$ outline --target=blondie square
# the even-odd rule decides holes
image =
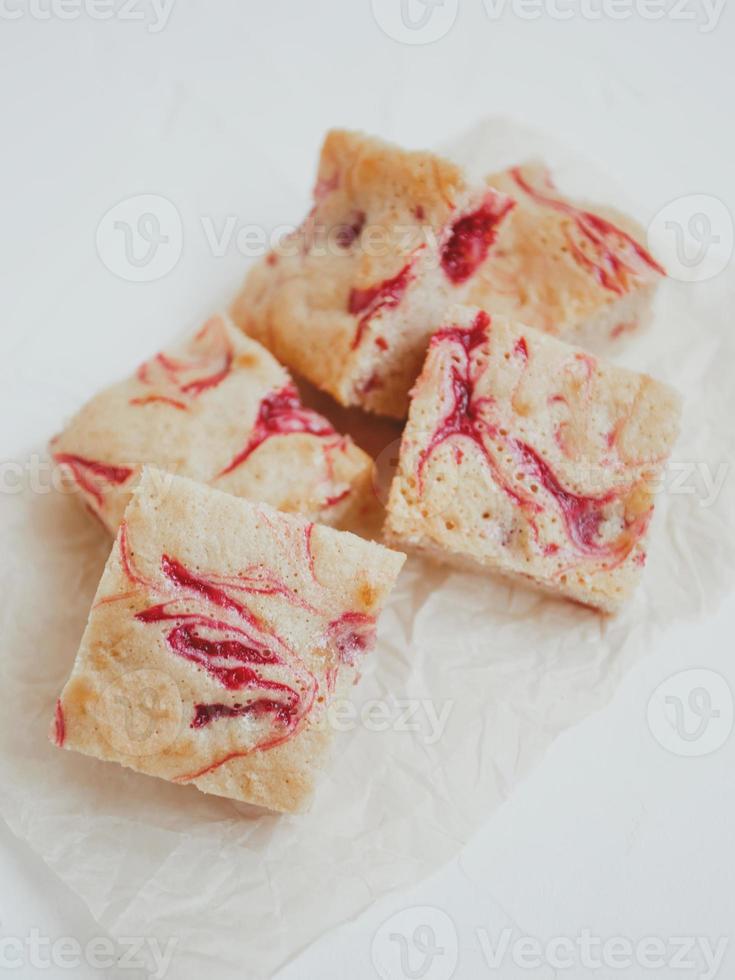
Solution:
[[[127,508],[99,586],[72,673],[58,701],[51,736],[55,744],[210,793],[282,811],[298,810],[308,800],[330,743],[329,702],[357,680],[361,658],[374,647],[376,620],[406,557],[358,537],[219,492],[185,478],[146,468]]]
[[[601,362],[586,352],[534,330],[476,308],[454,308],[431,342],[424,369],[414,389],[409,419],[401,445],[399,467],[390,492],[385,540],[464,567],[495,570],[606,611],[614,611],[631,593],[643,568],[656,487],[678,432],[679,398],[675,392],[650,377]]]
[[[161,352],[140,366],[135,375],[100,392],[85,405],[52,444],[52,456],[87,505],[114,534],[144,463],[205,482],[235,495],[269,503],[278,509],[301,513],[317,521],[342,527],[349,526],[370,503],[373,461],[347,437],[338,434],[324,417],[304,407],[289,375],[261,345],[245,336],[222,316],[215,315],[179,350]]]
[[[377,413],[404,419],[407,413],[409,389],[419,372],[429,339],[449,303],[462,302],[480,266],[492,254],[495,237],[514,204],[509,198],[486,185],[471,186],[456,165],[426,152],[410,152],[358,133],[332,131],[327,135],[321,154],[312,210],[299,230],[252,268],[231,312],[237,325],[268,347],[280,360],[345,405],[358,405]]]
[[[490,185],[514,198],[516,205],[499,229],[496,247],[475,277],[468,302],[598,352],[605,350],[611,342],[640,328],[649,321],[653,298],[665,272],[644,246],[644,231],[635,221],[616,211],[599,207],[587,209],[562,196],[555,187],[547,169],[538,163],[510,169],[487,178]]]

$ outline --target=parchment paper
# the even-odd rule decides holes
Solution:
[[[2,704],[0,715],[0,811],[7,822],[86,903],[97,921],[114,936],[178,937],[172,977],[264,977],[329,928],[353,916],[388,890],[415,883],[454,855],[559,734],[610,700],[622,673],[682,620],[705,616],[732,585],[735,560],[732,508],[735,401],[730,320],[735,304],[733,268],[705,284],[666,283],[651,331],[627,347],[621,360],[678,386],[686,396],[683,433],[675,453],[675,470],[691,469],[679,493],[669,487],[659,495],[648,569],[636,598],[619,617],[611,619],[498,582],[409,561],[380,626],[378,649],[368,660],[353,702],[368,712],[337,737],[336,755],[309,814],[297,817],[262,816],[238,805],[55,749],[45,741],[53,704],[72,663],[110,542],[68,496],[30,492],[0,496],[2,579]],[[545,138],[498,122],[482,124],[453,150],[479,172],[538,153],[551,159],[563,188],[626,207],[618,190]],[[720,494],[710,501],[702,472],[713,478],[729,466]]]

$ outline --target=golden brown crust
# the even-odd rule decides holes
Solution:
[[[355,678],[357,662],[370,646],[373,626],[405,557],[349,534],[312,524],[156,470],[146,469],[128,508],[99,587],[71,677],[60,698],[54,730],[56,744],[169,780],[281,811],[297,810],[306,804],[332,738],[326,710],[331,699],[345,691]]]
[[[419,207],[423,208],[430,223],[441,224],[447,219],[467,189],[467,183],[461,169],[451,162],[426,151],[408,151],[382,140],[357,132],[342,130],[332,130],[326,135],[319,165],[319,181],[323,186],[335,182],[349,200],[391,213],[394,208],[402,206],[407,213]]]

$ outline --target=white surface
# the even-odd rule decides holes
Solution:
[[[378,30],[367,2],[271,3],[178,3],[163,31],[152,35],[138,22],[19,18],[0,22],[2,90],[14,94],[4,113],[2,273],[6,300],[0,345],[2,380],[2,460],[40,443],[101,379],[100,363],[114,376],[149,353],[150,334],[171,333],[231,293],[244,260],[234,247],[222,258],[211,256],[199,216],[212,215],[219,226],[229,213],[268,226],[293,219],[312,177],[315,151],[324,129],[335,122],[362,127],[411,144],[432,144],[499,110],[545,128],[599,160],[654,212],[679,194],[716,194],[733,210],[733,140],[728,104],[734,78],[732,11],[706,36],[692,22],[526,21],[508,15],[501,24],[488,21],[480,1],[464,3],[448,36],[423,48],[397,44]],[[601,937],[730,936],[735,905],[730,883],[733,738],[712,756],[688,759],[669,754],[654,740],[646,723],[646,703],[659,682],[684,666],[708,667],[735,681],[730,663],[733,602],[703,626],[679,630],[675,649],[657,650],[626,677],[612,707],[562,738],[526,783],[454,865],[409,895],[395,896],[322,941],[280,974],[284,977],[375,977],[370,950],[375,929],[396,909],[435,905],[451,914],[460,935],[459,977],[528,975],[508,962],[493,972],[481,960],[477,928],[495,936],[509,920],[521,935],[576,938],[584,928]],[[95,251],[95,231],[102,215],[123,197],[160,192],[175,201],[184,221],[184,255],[172,273],[152,284],[126,283],[109,274]],[[1,935],[24,938],[33,926],[49,936],[91,937],[88,917],[32,854],[3,832],[0,895]],[[702,969],[662,970],[613,971],[618,977],[701,976]],[[242,161],[227,148],[244,128],[252,135],[253,156]],[[36,381],[53,371],[59,381],[48,398]],[[26,965],[13,976],[66,975],[59,967],[42,972]],[[609,975],[581,967],[557,971],[560,976]],[[427,977],[439,977],[448,960],[439,956]],[[732,948],[719,976],[730,976],[735,959]]]

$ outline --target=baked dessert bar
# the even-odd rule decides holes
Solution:
[[[469,302],[598,352],[603,351],[615,340],[638,329],[649,321],[654,294],[666,271],[643,246],[644,231],[635,221],[612,209],[582,207],[559,194],[545,166],[532,163],[490,176],[489,184],[512,197],[517,204],[498,230],[498,239],[490,261],[484,262],[473,282]]]
[[[222,316],[215,315],[180,350],[160,352],[140,367],[134,376],[104,390],[89,401],[52,443],[52,455],[87,505],[114,534],[143,464],[149,464],[214,485],[218,489],[271,504],[278,509],[302,513],[315,520],[340,527],[351,526],[363,509],[371,504],[372,460],[347,437],[339,434],[324,417],[304,407],[289,375],[261,345],[245,336]]]
[[[57,704],[51,735],[55,744],[177,783],[196,785],[202,791],[282,811],[298,810],[307,802],[330,743],[329,703],[356,681],[362,657],[374,647],[376,620],[406,557],[374,543],[215,490],[185,478],[146,468],[127,508],[99,586],[73,670]]]
[[[494,570],[611,613],[631,594],[646,560],[646,545],[656,487],[677,435],[680,400],[674,391],[649,377],[599,361],[586,351],[477,308],[459,307],[449,312],[444,326],[433,337],[424,367],[414,390],[409,419],[401,445],[399,467],[391,487],[385,540],[464,567]]]
[[[493,251],[494,241],[514,202],[487,186],[469,184],[458,167],[430,153],[410,152],[358,133],[332,131],[327,135],[321,154],[312,210],[300,229],[252,269],[231,311],[237,325],[268,347],[279,359],[345,405],[359,405],[374,412],[400,418],[407,414],[408,392],[420,370],[428,341],[448,304],[463,301],[480,266]]]

